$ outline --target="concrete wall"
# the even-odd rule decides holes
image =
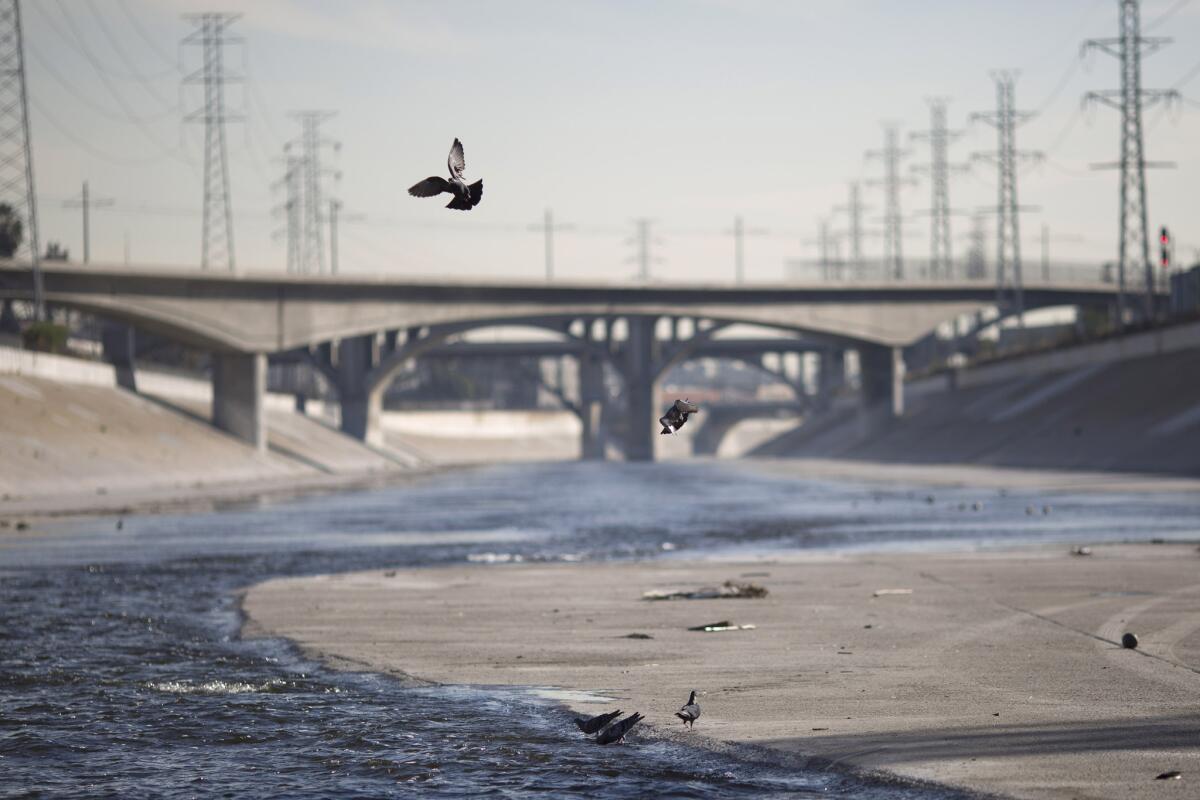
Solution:
[[[906,385],[906,415],[871,432],[864,432],[854,408],[844,405],[754,451],[759,455],[856,459],[903,463],[964,463],[1024,467],[1200,474],[1200,323],[964,370],[957,375],[957,389],[951,376],[938,376]]]

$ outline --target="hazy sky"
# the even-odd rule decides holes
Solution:
[[[299,130],[287,112],[301,108],[337,111],[324,130],[343,145],[327,159],[344,177],[327,187],[346,203],[340,238],[342,271],[536,278],[543,273],[543,240],[534,230],[547,206],[576,229],[557,235],[558,273],[564,278],[623,279],[633,275],[632,218],[653,217],[659,237],[655,275],[665,279],[727,280],[733,275],[732,218],[764,233],[745,239],[749,280],[780,280],[785,258],[814,257],[817,222],[846,200],[848,180],[881,177],[882,167],[863,153],[882,144],[884,119],[898,122],[903,135],[928,127],[927,96],[949,96],[951,127],[964,130],[950,151],[955,162],[995,146],[994,130],[967,117],[995,106],[992,68],[1018,68],[1017,105],[1041,113],[1018,130],[1018,147],[1047,150],[1046,162],[1021,172],[1019,198],[1042,209],[1022,216],[1023,253],[1028,264],[1039,262],[1041,224],[1050,224],[1053,258],[1094,261],[1114,259],[1118,232],[1118,173],[1087,168],[1119,156],[1118,114],[1104,107],[1080,111],[1083,91],[1118,87],[1117,60],[1100,53],[1078,58],[1083,38],[1116,36],[1117,0],[705,0],[669,2],[403,2],[399,0],[258,0],[242,3],[177,0],[24,0],[23,7],[42,240],[58,240],[82,257],[80,213],[62,206],[87,178],[94,195],[116,201],[92,215],[92,260],[122,261],[127,237],[133,262],[196,265],[200,259],[202,126],[179,121],[201,101],[199,88],[180,89],[180,75],[199,66],[200,48],[178,46],[190,27],[180,14],[196,11],[240,11],[234,30],[245,43],[228,51],[229,70],[247,73],[248,83],[229,89],[229,107],[247,118],[228,125],[237,260],[242,269],[284,269],[283,219],[270,211],[281,203],[282,144]],[[1181,89],[1183,106],[1145,114],[1148,158],[1176,161],[1177,169],[1148,171],[1150,225],[1171,224],[1188,260],[1200,242],[1200,0],[1145,0],[1142,15],[1146,35],[1171,35],[1176,42],[1144,61],[1143,86]],[[465,143],[469,179],[485,179],[484,202],[468,215],[405,195],[407,185],[444,171],[447,149],[456,135]],[[979,164],[951,181],[951,205],[967,211],[995,203],[995,168]],[[909,223],[904,252],[917,258],[928,253],[929,185],[924,180],[902,194]],[[953,220],[956,253],[965,251],[968,217]],[[880,189],[864,188],[872,219],[883,208]],[[928,146],[913,142],[912,164],[928,160]]]

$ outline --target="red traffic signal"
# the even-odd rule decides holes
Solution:
[[[1170,268],[1170,235],[1167,228],[1164,226],[1160,228],[1160,266],[1164,269]]]

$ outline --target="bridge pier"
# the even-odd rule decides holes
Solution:
[[[136,355],[135,332],[133,326],[117,323],[105,323],[101,333],[101,341],[104,358],[114,367],[118,386],[132,392],[137,392],[135,365]]]
[[[887,417],[901,417],[904,412],[904,382],[905,367],[902,348],[881,346],[863,346],[858,349],[859,354],[862,406],[864,411],[870,412],[882,409]]]
[[[343,339],[338,343],[337,388],[340,406],[340,428],[343,433],[375,446],[382,445],[381,417],[382,413],[382,387],[373,391],[368,384],[368,374],[374,365],[374,350],[375,338],[372,334]]]
[[[263,403],[266,386],[267,360],[265,354],[212,353],[212,422],[214,426],[248,443],[262,453],[266,448],[266,429]]]
[[[655,429],[653,425],[658,415],[654,413],[654,387],[657,375],[654,362],[655,331],[657,318],[650,316],[642,317],[627,317],[628,337],[625,346],[623,371],[627,414],[625,437],[625,457],[627,461],[653,461],[655,453]]]
[[[603,360],[600,355],[590,350],[586,350],[578,355],[579,372],[579,408],[581,420],[581,459],[586,460],[604,460],[606,455],[606,444],[607,434],[604,416],[604,383]]]
[[[832,401],[833,394],[843,387],[846,379],[845,366],[845,353],[841,350],[829,348],[820,351],[820,358],[818,366],[816,400],[821,408],[828,408]]]

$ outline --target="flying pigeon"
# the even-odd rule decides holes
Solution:
[[[577,718],[573,720],[576,725],[583,733],[588,735],[596,733],[616,719],[621,713],[620,709],[615,711],[595,716],[585,720]]]
[[[687,421],[688,415],[699,412],[698,406],[687,401],[677,399],[674,404],[659,421],[663,428],[659,435],[671,434],[680,429]]]
[[[481,180],[469,185],[464,181],[465,159],[462,143],[456,138],[449,153],[447,165],[450,173],[450,180],[435,176],[424,179],[408,189],[409,194],[415,197],[433,197],[445,192],[450,193],[455,196],[446,208],[461,210],[470,210],[481,201],[483,188]]]
[[[611,744],[621,741],[628,732],[644,718],[638,711],[631,715],[631,716],[613,723],[599,733],[596,738],[597,743],[603,745]]]
[[[693,689],[690,694],[688,701],[675,715],[690,727],[694,726],[694,722],[701,714],[700,706],[696,702],[696,693]]]

